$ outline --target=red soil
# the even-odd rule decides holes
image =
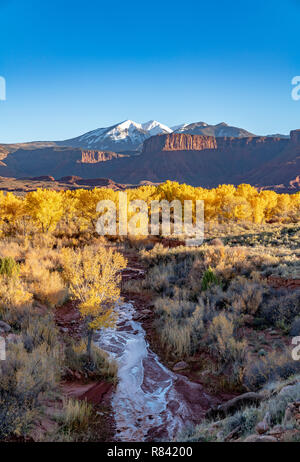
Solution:
[[[278,276],[269,276],[268,281],[269,285],[277,289],[281,288],[285,288],[293,290],[298,289],[300,288],[300,279],[288,279],[282,278]]]
[[[76,339],[82,337],[82,332],[83,326],[82,321],[78,307],[77,309],[78,303],[72,300],[67,302],[62,306],[56,309],[55,314],[55,321],[60,330],[65,333]]]
[[[113,386],[111,383],[103,382],[94,382],[85,384],[80,381],[74,381],[72,382],[65,382],[61,384],[62,391],[67,397],[74,398],[82,400],[86,400],[91,403],[95,405],[102,404],[110,398],[113,390]]]

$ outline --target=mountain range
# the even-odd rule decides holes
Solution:
[[[129,120],[120,123],[106,128],[99,128],[74,138],[56,142],[57,145],[66,146],[78,147],[86,149],[109,150],[117,152],[129,152],[141,150],[144,141],[153,135],[172,133],[172,129],[154,120],[142,124]]]
[[[202,135],[218,137],[228,137],[241,138],[258,136],[242,128],[231,126],[223,122],[215,125],[211,125],[204,122],[184,123],[171,128],[155,120],[151,120],[144,123],[138,123],[131,120],[126,120],[117,124],[108,127],[100,128],[90,131],[74,138],[56,141],[39,141],[14,145],[6,145],[6,148],[11,151],[16,147],[24,147],[25,149],[34,147],[59,146],[106,151],[112,151],[118,153],[123,153],[133,155],[139,154],[142,150],[144,141],[152,136],[161,134],[180,133],[195,135]],[[278,135],[266,135],[272,137],[287,138],[290,136],[277,134]],[[0,156],[1,154],[1,144],[0,146]]]
[[[243,129],[230,126],[224,123],[209,125],[204,122],[185,124],[170,128],[156,121],[151,121],[141,124],[128,120],[110,127],[94,130],[75,138],[62,141],[43,141],[18,144],[0,145],[0,176],[14,178],[49,176],[57,179],[68,176],[75,176],[86,179],[109,178],[116,182],[124,184],[138,184],[143,181],[160,182],[168,179],[191,184],[195,186],[214,187],[221,183],[230,183],[235,184],[246,182],[262,188],[275,189],[284,192],[295,192],[300,190],[300,131],[292,131],[290,136],[279,135],[269,136],[256,136]]]
[[[205,135],[219,137],[227,136],[240,138],[243,137],[255,136],[255,135],[241,128],[230,126],[223,122],[216,125],[210,125],[204,122],[199,122],[188,124],[182,124],[171,128],[157,121],[153,120],[140,124],[131,120],[127,120],[118,124],[109,127],[96,129],[75,138],[55,142],[55,144],[62,146],[67,146],[78,147],[86,149],[109,150],[116,152],[122,152],[134,154],[135,151],[142,151],[143,142],[151,136],[162,134],[179,133]]]

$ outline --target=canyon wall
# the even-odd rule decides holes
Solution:
[[[217,147],[216,137],[198,135],[194,135],[175,133],[170,134],[154,136],[148,139],[144,142],[143,149],[143,153],[157,152],[162,151],[179,151],[189,150],[196,151],[194,150],[214,149],[218,148]]]
[[[274,146],[283,148],[291,142],[300,144],[300,130],[298,131],[291,132],[291,140],[287,139],[274,138],[270,137],[260,137],[234,138],[232,137],[216,138],[212,136],[194,135],[177,133],[167,134],[154,136],[146,140],[143,145],[143,152],[144,154],[156,152],[169,151],[200,151],[208,149],[218,149],[222,150],[235,149],[256,148],[259,146],[264,146],[269,147]]]
[[[122,157],[126,157],[125,155],[119,154],[113,152],[107,151],[82,150],[81,153],[81,162],[84,163],[95,163],[108,161],[113,159]]]

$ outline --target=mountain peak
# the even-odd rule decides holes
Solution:
[[[142,124],[142,128],[146,131],[150,133],[151,136],[156,135],[162,133],[170,133],[173,131],[169,127],[155,120],[151,120]]]
[[[134,127],[140,129],[142,129],[142,125],[133,121],[129,119],[128,119],[114,126],[123,129],[129,129],[130,127]]]
[[[155,120],[151,120],[143,124],[138,123],[130,119],[127,119],[112,126],[104,128],[99,128],[72,139],[59,142],[60,145],[76,147],[81,147],[87,149],[92,149],[118,152],[127,151],[134,151],[138,150],[146,139],[154,135],[171,133],[173,131],[168,127]]]
[[[202,135],[218,137],[232,137],[236,138],[249,137],[254,136],[253,134],[243,129],[229,125],[224,122],[214,125],[210,125],[204,122],[198,122],[184,125],[174,130],[178,133],[190,134],[195,135]]]

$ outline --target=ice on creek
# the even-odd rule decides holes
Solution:
[[[145,441],[151,435],[164,435],[164,439],[171,441],[181,429],[183,425],[181,415],[187,415],[185,407],[173,386],[177,376],[160,363],[158,357],[150,349],[145,337],[145,332],[140,323],[134,320],[133,316],[135,312],[134,307],[131,303],[124,303],[118,307],[118,321],[115,328],[102,330],[97,342],[98,346],[109,353],[117,362],[119,367],[118,374],[118,384],[112,402],[116,427],[116,438],[121,441]],[[174,406],[169,406],[169,402],[176,403],[174,412]]]

